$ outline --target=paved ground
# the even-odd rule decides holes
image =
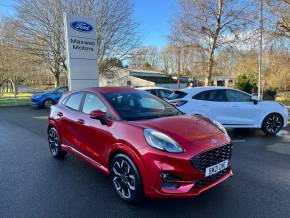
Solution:
[[[186,200],[146,200],[143,204],[136,206],[127,205],[120,201],[114,193],[108,178],[93,168],[69,154],[63,161],[58,161],[50,157],[46,137],[46,122],[47,111],[29,107],[0,109],[0,217],[145,217],[262,217],[289,217],[290,211],[290,130],[283,130],[279,136],[271,137],[266,137],[259,131],[242,131],[230,132],[234,142],[233,165],[235,176],[229,180],[204,193],[197,198]]]

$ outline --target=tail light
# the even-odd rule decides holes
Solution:
[[[170,102],[177,107],[179,107],[187,103],[189,101],[183,100],[177,100],[173,102]]]

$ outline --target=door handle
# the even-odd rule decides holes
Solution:
[[[82,119],[78,119],[77,122],[78,124],[82,125],[86,122]]]
[[[234,108],[239,108],[241,106],[233,105],[235,106],[231,106]]]
[[[203,107],[208,107],[208,105],[200,105]]]
[[[62,112],[58,112],[57,114],[60,118],[61,116],[62,118],[63,114]]]

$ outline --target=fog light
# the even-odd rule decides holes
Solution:
[[[178,177],[172,174],[166,173],[161,173],[162,181],[162,183],[161,188],[164,189],[170,189],[170,190],[179,188],[181,186],[177,183],[182,180]]]

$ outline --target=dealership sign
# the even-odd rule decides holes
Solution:
[[[66,49],[68,72],[68,76],[69,86],[70,90],[73,90],[95,86],[98,86],[98,72],[97,57],[96,34],[96,18],[88,18],[76,16],[65,14],[64,25],[65,23],[65,33]]]

